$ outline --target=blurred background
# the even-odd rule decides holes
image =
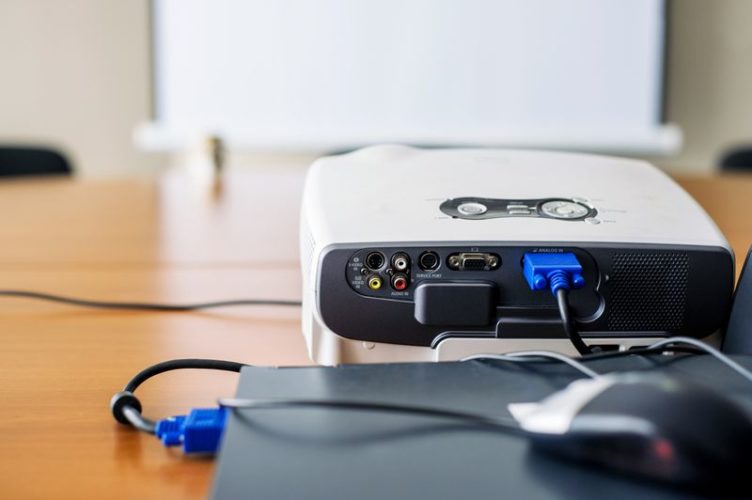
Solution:
[[[648,158],[673,173],[707,173],[717,170],[728,153],[752,143],[752,2],[745,0],[635,0],[616,2],[597,0],[467,0],[359,0],[277,1],[187,0],[0,0],[0,164],[3,148],[45,146],[63,154],[81,177],[151,176],[171,166],[200,161],[210,135],[223,139],[232,166],[305,166],[318,155],[383,141],[432,146],[508,146],[591,151]]]

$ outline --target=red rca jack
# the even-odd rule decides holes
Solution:
[[[406,289],[409,283],[406,275],[402,273],[397,273],[392,277],[391,282],[392,288],[398,291],[402,291]]]

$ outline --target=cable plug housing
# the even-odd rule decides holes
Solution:
[[[585,285],[582,267],[574,253],[570,252],[562,253],[526,253],[523,258],[523,274],[532,290],[542,290],[548,287],[552,294],[556,296],[558,289],[578,289]]]
[[[227,410],[223,408],[200,408],[191,410],[190,414],[171,417],[159,421],[156,426],[155,433],[165,446],[169,447],[182,445],[184,453],[195,453],[214,454],[218,449],[224,429],[227,417]]]

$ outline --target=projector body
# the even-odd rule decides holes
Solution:
[[[576,154],[504,150],[423,150],[400,146],[375,146],[344,155],[322,158],[313,164],[306,179],[301,216],[301,260],[303,276],[303,330],[312,359],[322,364],[450,360],[478,353],[501,353],[524,349],[544,349],[577,354],[564,332],[555,297],[549,291],[533,289],[522,263],[546,253],[572,258],[581,266],[582,285],[568,295],[577,329],[588,344],[621,350],[644,345],[673,334],[708,338],[722,329],[728,315],[733,287],[734,268],[732,251],[712,220],[690,196],[658,169],[642,161]]]

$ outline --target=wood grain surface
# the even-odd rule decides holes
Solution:
[[[212,460],[183,457],[178,451],[164,449],[157,440],[116,424],[109,415],[108,401],[132,375],[149,364],[178,357],[209,357],[272,365],[307,364],[297,309],[243,307],[191,313],[119,312],[82,309],[21,299],[0,298],[0,403],[0,498],[173,498],[206,497],[215,467]],[[300,281],[297,257],[298,210],[303,178],[302,171],[228,173],[220,194],[208,184],[183,175],[168,175],[156,180],[98,181],[54,180],[13,181],[0,183],[0,287],[54,292],[89,298],[175,302],[257,297],[299,299]],[[735,248],[740,265],[752,240],[752,221],[747,212],[752,199],[752,176],[726,176],[710,178],[682,178],[679,182],[710,212]],[[217,397],[234,394],[235,374],[195,372],[167,373],[138,389],[147,415],[155,418],[180,413],[193,406],[212,405]]]

